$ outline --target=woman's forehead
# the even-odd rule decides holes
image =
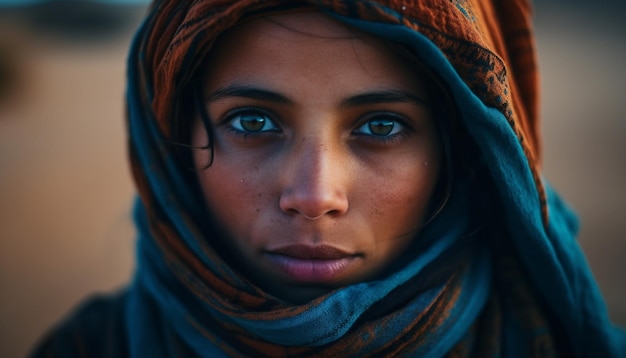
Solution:
[[[256,26],[275,26],[275,32],[277,36],[285,35],[285,37],[292,38],[294,34],[298,34],[303,37],[309,37],[323,39],[348,39],[359,38],[365,35],[350,27],[315,9],[316,8],[304,7],[288,11],[276,12],[270,12],[247,18],[235,25],[232,30],[237,31],[238,28],[251,25]]]
[[[425,96],[420,74],[384,42],[370,35],[362,34],[320,12],[312,11],[288,12],[290,13],[270,14],[266,17],[257,17],[244,22],[229,31],[215,45],[205,72],[210,83],[209,87],[236,82],[272,84],[281,87],[296,88],[298,83],[304,81],[309,74],[315,73],[313,80],[306,82],[313,86],[318,76],[327,78],[321,85],[331,85],[335,89],[344,86],[392,88],[416,91]]]

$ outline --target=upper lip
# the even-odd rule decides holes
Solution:
[[[350,253],[329,245],[319,245],[313,246],[302,244],[294,244],[292,245],[285,246],[270,250],[269,252],[273,254],[277,254],[291,257],[299,259],[312,260],[336,260],[355,255]]]

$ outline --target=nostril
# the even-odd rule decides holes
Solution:
[[[305,218],[311,220],[315,220],[320,218],[325,215],[323,213],[318,216],[314,217],[310,217],[304,214],[302,214]]]
[[[347,200],[342,196],[329,196],[319,195],[315,196],[305,195],[298,195],[298,193],[290,192],[289,193],[285,193],[280,197],[279,204],[281,210],[291,216],[296,216],[300,215],[309,220],[316,220],[325,216],[331,216],[336,217],[346,212],[348,207]]]

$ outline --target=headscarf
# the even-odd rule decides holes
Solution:
[[[388,356],[397,354],[423,357],[458,356],[590,356],[617,357],[626,354],[626,338],[611,325],[602,299],[575,239],[577,220],[541,175],[538,112],[538,78],[531,19],[531,5],[525,0],[336,1],[310,0],[296,3],[312,6],[357,29],[405,46],[444,83],[458,113],[459,124],[477,148],[472,164],[482,169],[478,184],[467,178],[455,178],[448,201],[436,218],[423,229],[411,260],[386,277],[337,289],[306,304],[295,305],[276,299],[251,283],[221,257],[214,243],[220,232],[207,214],[187,163],[181,160],[178,129],[181,121],[191,121],[193,98],[203,64],[219,35],[246,17],[292,7],[294,1],[226,0],[156,0],[133,43],[129,58],[127,102],[131,165],[139,193],[134,212],[139,235],[135,278],[125,295],[125,341],[132,357],[189,356]],[[474,225],[487,220],[491,229],[483,232]]]

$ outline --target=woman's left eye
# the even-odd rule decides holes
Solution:
[[[375,137],[390,137],[395,135],[403,131],[405,127],[400,121],[392,116],[380,116],[371,119],[366,122],[357,128],[355,132],[359,134],[363,134]]]
[[[269,115],[261,111],[250,109],[246,109],[244,110],[238,111],[230,116],[229,121],[231,126],[237,131],[245,133],[254,133],[279,131],[279,129]]]

